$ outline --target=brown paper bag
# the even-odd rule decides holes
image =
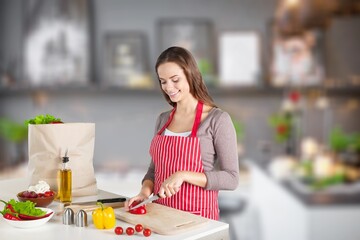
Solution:
[[[67,123],[63,124],[45,124],[35,125],[29,124],[28,134],[29,161],[28,165],[30,185],[36,185],[40,179],[47,182],[53,190],[58,191],[57,182],[57,173],[62,165],[62,157],[65,156],[65,152],[68,151],[67,155],[69,159],[68,165],[72,171],[72,196],[85,196],[97,194],[97,187],[93,164],[93,160],[95,137],[95,123]]]

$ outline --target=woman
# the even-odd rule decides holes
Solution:
[[[233,190],[238,186],[239,171],[237,151],[236,134],[229,114],[215,106],[208,92],[193,56],[185,49],[178,47],[170,47],[159,56],[155,68],[162,91],[168,103],[174,108],[170,111],[160,114],[156,124],[156,133],[150,145],[150,154],[152,158],[149,168],[142,182],[142,187],[140,193],[125,203],[125,210],[135,201],[142,201],[148,198],[152,193],[159,194],[160,198],[155,202],[168,206],[200,215],[207,218],[218,220],[219,216],[218,199],[218,190]]]

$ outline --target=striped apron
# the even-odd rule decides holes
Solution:
[[[178,171],[187,171],[203,173],[204,171],[200,151],[200,143],[199,139],[196,135],[198,128],[200,124],[203,106],[203,102],[198,102],[196,111],[196,115],[190,137],[174,136],[165,136],[161,135],[163,132],[172,121],[176,108],[173,109],[167,122],[152,140],[150,147],[150,154],[154,162],[155,168],[154,194],[158,192],[163,182],[174,173]],[[218,191],[210,190],[184,182],[177,193],[171,197],[163,198],[158,199],[156,202],[160,204],[202,216],[210,219],[219,220],[218,195]]]

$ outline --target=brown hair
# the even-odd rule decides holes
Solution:
[[[187,79],[188,83],[190,87],[190,93],[198,100],[203,102],[203,103],[212,107],[216,107],[208,91],[198,67],[196,62],[194,58],[191,53],[187,50],[183,48],[174,46],[169,48],[162,52],[158,58],[155,66],[155,70],[158,77],[158,67],[162,64],[169,62],[173,62],[182,68]],[[175,103],[171,101],[168,95],[161,89],[165,98],[170,105],[175,106]]]

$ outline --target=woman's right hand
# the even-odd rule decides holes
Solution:
[[[149,197],[142,193],[139,193],[139,194],[131,198],[127,201],[125,201],[124,208],[125,211],[129,211],[129,205],[130,207],[132,203],[136,201],[141,202],[147,199]]]

